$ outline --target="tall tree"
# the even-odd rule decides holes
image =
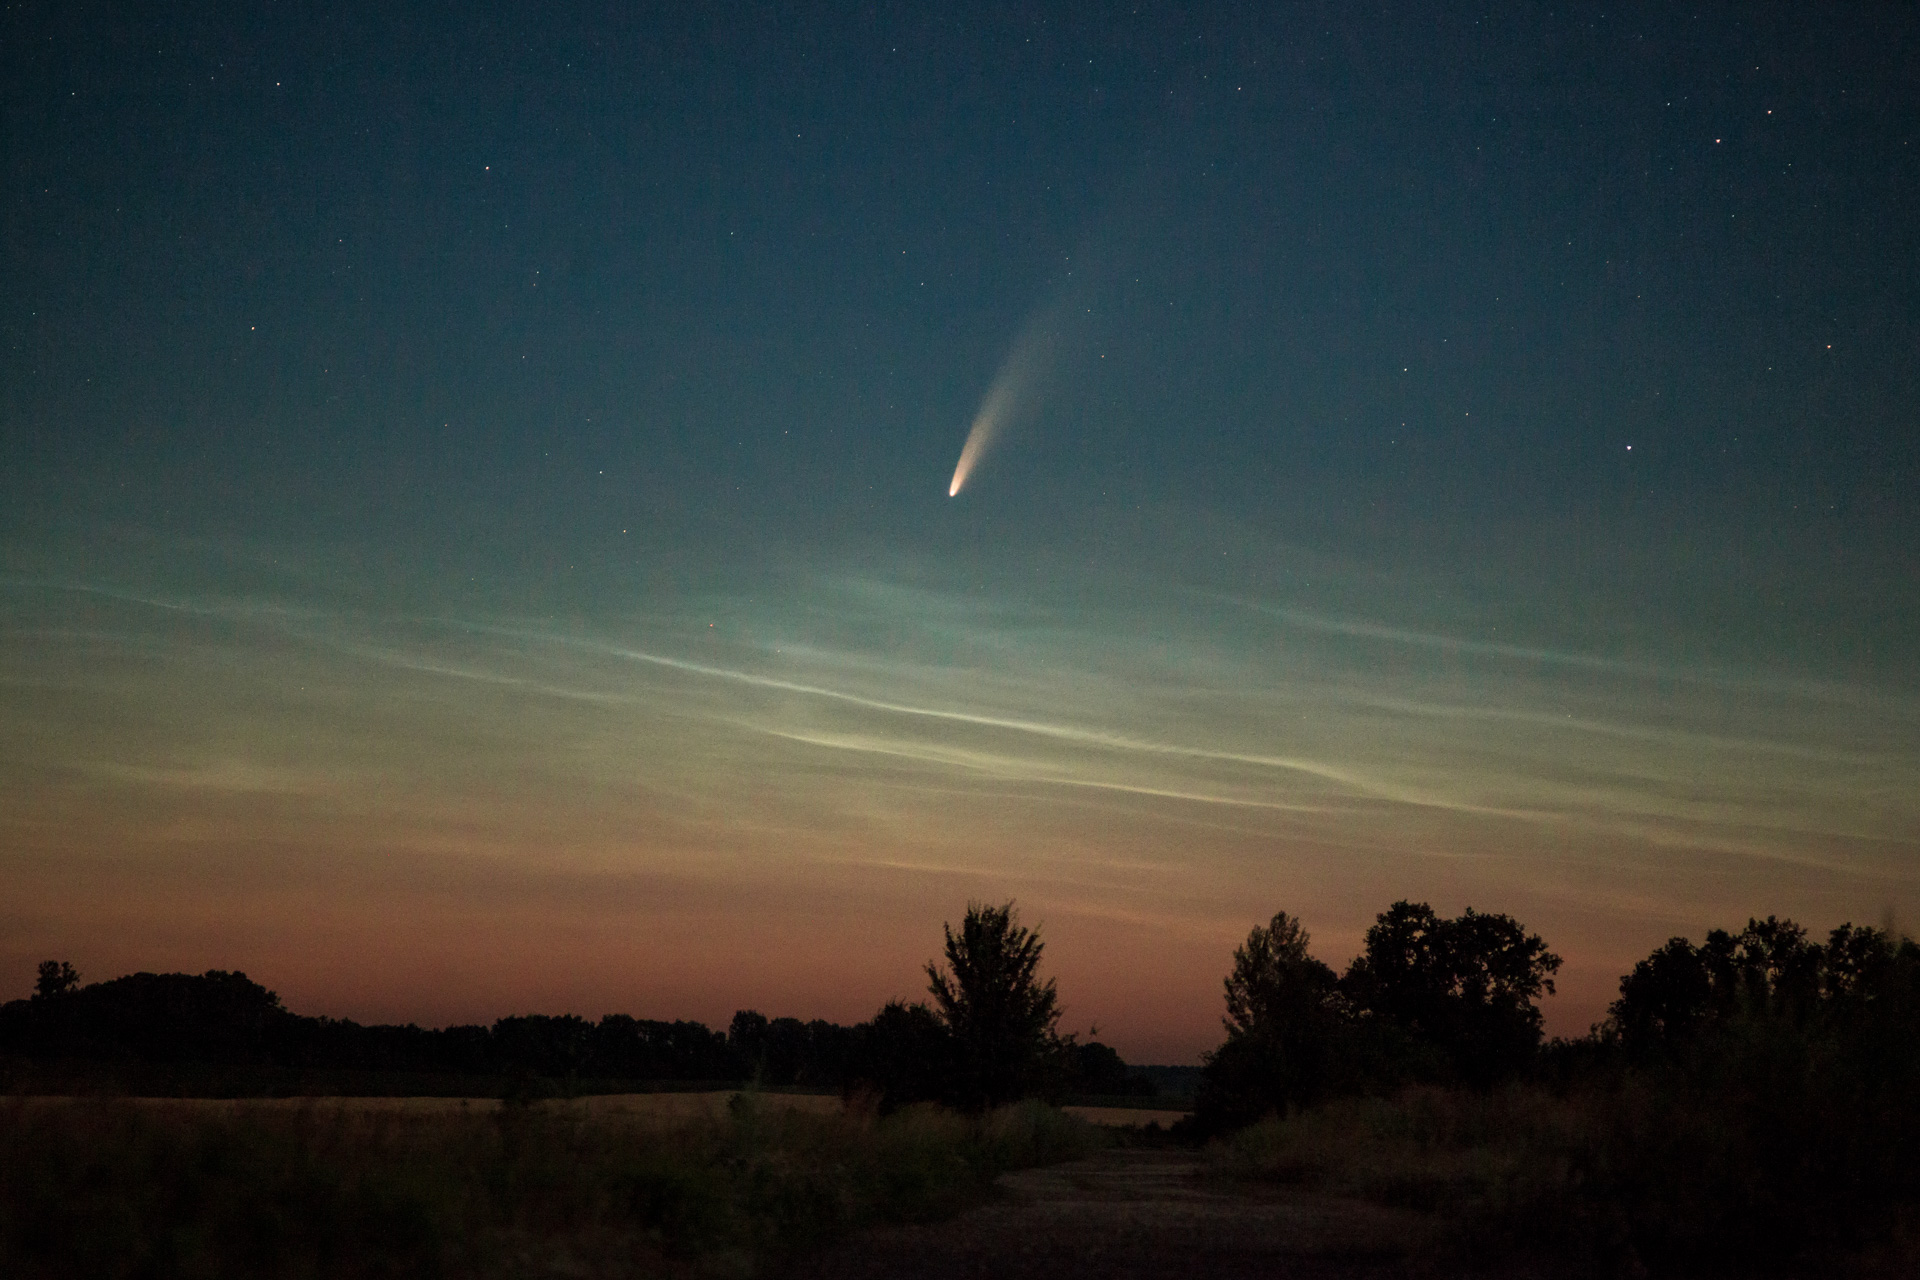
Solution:
[[[1688,1042],[1712,1016],[1714,987],[1712,974],[1705,957],[1686,937],[1673,937],[1622,977],[1619,985],[1620,997],[1609,1006],[1610,1030],[1629,1050],[1637,1053]]]
[[[1234,951],[1232,971],[1224,981],[1227,1041],[1207,1056],[1196,1106],[1203,1131],[1220,1132],[1314,1100],[1326,1089],[1329,1063],[1343,1029],[1344,1012],[1333,970],[1307,952],[1309,937],[1298,920],[1281,911],[1266,925],[1253,927],[1245,944]]]
[[[1234,968],[1224,982],[1227,1013],[1223,1019],[1230,1039],[1277,1040],[1325,1016],[1335,992],[1336,978],[1332,969],[1308,953],[1309,936],[1298,920],[1283,911],[1275,914],[1268,925],[1253,927],[1245,944],[1234,951]]]
[[[971,902],[959,932],[943,925],[947,971],[930,961],[925,967],[938,1012],[953,1036],[957,1059],[956,1101],[972,1109],[1014,1101],[1041,1089],[1064,1044],[1056,1031],[1060,1013],[1054,980],[1040,981],[1037,970],[1043,947],[1037,932],[1020,925],[1011,900],[1000,907]]]

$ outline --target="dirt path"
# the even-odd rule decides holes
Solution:
[[[924,1277],[931,1280],[965,1277],[1143,1280],[1165,1277],[1299,1277],[1317,1280],[1376,1280],[1427,1273],[1409,1261],[1433,1233],[1432,1224],[1419,1216],[1360,1202],[1292,1192],[1227,1186],[1202,1177],[1201,1160],[1190,1151],[1114,1149],[1080,1162],[1008,1175],[999,1181],[1004,1198],[946,1222],[927,1226],[883,1228],[861,1235],[791,1273],[795,1280],[879,1280],[883,1277]]]

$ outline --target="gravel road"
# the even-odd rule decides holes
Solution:
[[[862,1234],[789,1273],[793,1280],[878,1280],[897,1277],[955,1280],[960,1277],[1143,1280],[1177,1277],[1254,1278],[1297,1277],[1303,1280],[1376,1280],[1463,1274],[1457,1267],[1424,1262],[1437,1225],[1423,1216],[1357,1201],[1274,1188],[1247,1188],[1204,1177],[1200,1157],[1187,1151],[1120,1148],[1074,1163],[1008,1175],[1000,1180],[1001,1199],[945,1222],[923,1226],[887,1227]]]

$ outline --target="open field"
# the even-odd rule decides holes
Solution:
[[[1083,1106],[1069,1104],[1060,1108],[1066,1113],[1100,1126],[1112,1128],[1131,1128],[1157,1124],[1165,1130],[1191,1114],[1187,1110],[1153,1109],[1138,1107]]]
[[[437,1100],[161,1101],[16,1099],[0,1105],[0,1273],[14,1278],[394,1275],[475,1277],[756,1275],[871,1224],[937,1220],[991,1197],[994,1177],[1014,1169],[1086,1155],[1104,1141],[1098,1128],[1033,1103],[972,1119],[927,1106],[882,1118],[815,1095],[747,1094],[586,1099],[521,1106]]]
[[[483,1097],[302,1097],[218,1099],[175,1098],[128,1098],[119,1101],[139,1107],[195,1113],[233,1115],[267,1115],[308,1112],[346,1116],[471,1116],[499,1112],[504,1106],[499,1098]],[[669,1126],[723,1119],[741,1090],[614,1094],[544,1100],[536,1104],[544,1117],[613,1120],[626,1124]],[[747,1095],[763,1110],[831,1117],[846,1109],[840,1096],[804,1093],[751,1092]],[[92,1105],[96,1100],[51,1096],[23,1099],[28,1105],[47,1107]]]
[[[1054,1109],[1030,1103],[973,1119],[925,1105],[884,1118],[828,1095],[742,1091],[611,1095],[510,1105],[488,1098],[129,1099],[17,1098],[0,1104],[0,1274],[11,1276],[552,1276],[1033,1277],[1293,1276],[1340,1280],[1438,1276],[1721,1275],[1737,1259],[1724,1249],[1680,1249],[1650,1230],[1685,1209],[1694,1218],[1720,1201],[1692,1181],[1654,1184],[1656,1218],[1617,1181],[1628,1166],[1596,1160],[1601,1113],[1628,1101],[1522,1087],[1486,1094],[1419,1088],[1388,1098],[1343,1100],[1254,1126],[1197,1150],[1141,1127],[1179,1117],[1138,1107]],[[1911,1232],[1737,1258],[1781,1275],[1914,1275]]]
[[[494,1099],[392,1098],[213,1100],[16,1099],[0,1108],[0,1260],[10,1276],[393,1274],[464,1276],[1044,1276],[1309,1275],[1335,1280],[1405,1274],[1438,1232],[1423,1213],[1232,1176],[1216,1155],[1162,1147],[1108,1146],[1084,1120],[1030,1105],[977,1121],[925,1107],[882,1119],[822,1095],[716,1092],[601,1096],[506,1108]],[[1137,1108],[1088,1109],[1130,1126],[1180,1115]]]
[[[232,1113],[316,1110],[358,1114],[394,1113],[419,1115],[484,1113],[502,1106],[497,1098],[423,1097],[289,1097],[248,1099],[132,1098],[123,1100],[134,1105]],[[585,1118],[616,1117],[631,1121],[669,1125],[721,1117],[740,1090],[614,1094],[544,1101],[539,1105],[550,1114]],[[1060,1111],[1101,1127],[1128,1128],[1156,1124],[1167,1129],[1190,1114],[1184,1110],[1066,1104]],[[751,1095],[762,1108],[826,1116],[840,1113],[846,1105],[838,1095],[789,1092],[756,1092]],[[23,1100],[39,1106],[82,1105],[87,1101],[58,1095]]]

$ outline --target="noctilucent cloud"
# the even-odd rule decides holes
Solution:
[[[876,10],[844,21],[811,8],[399,5],[310,12],[45,11],[17,19],[0,59],[0,978],[66,957],[91,980],[136,970],[242,968],[302,1012],[437,1024],[541,1011],[726,1020],[736,1008],[851,1022],[920,991],[944,921],[1010,896],[1041,930],[1068,1017],[1136,1061],[1192,1061],[1220,1039],[1220,982],[1248,928],[1286,909],[1339,968],[1392,900],[1513,913],[1566,957],[1548,1029],[1584,1033],[1630,965],[1666,939],[1777,912],[1817,930],[1920,916],[1920,386],[1920,126],[1906,74],[1920,29],[1913,13],[1464,12],[1352,17],[1305,8]]]

